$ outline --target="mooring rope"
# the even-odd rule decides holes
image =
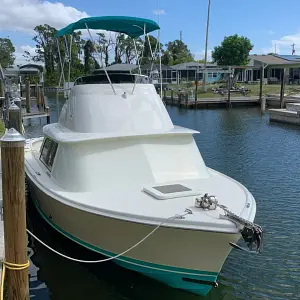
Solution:
[[[4,298],[4,285],[6,269],[17,271],[19,270],[23,270],[29,267],[30,263],[29,259],[26,264],[19,264],[11,263],[6,261],[2,261],[2,271],[1,278],[0,295],[0,300],[3,300]]]
[[[132,250],[138,246],[142,243],[158,230],[162,225],[172,220],[177,219],[181,219],[185,216],[189,214],[192,214],[192,210],[186,209],[184,213],[180,214],[177,214],[171,217],[167,218],[159,224],[149,233],[139,241],[135,244],[126,250],[122,252],[121,253],[111,257],[99,260],[91,260],[93,261],[86,260],[76,259],[61,253],[48,245],[31,232],[30,230],[26,229],[26,230],[30,235],[44,246],[50,250],[58,255],[67,259],[75,262],[86,263],[100,263],[110,261],[116,259]]]

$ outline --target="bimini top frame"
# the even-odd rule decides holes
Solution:
[[[85,18],[81,19],[76,22],[72,23],[58,31],[56,35],[57,39],[57,43],[61,66],[62,72],[59,85],[60,86],[62,79],[65,83],[64,73],[63,71],[65,62],[69,62],[68,83],[68,91],[70,91],[69,87],[70,77],[71,56],[72,38],[72,34],[75,30],[86,29],[88,31],[90,38],[94,45],[94,49],[97,54],[103,68],[113,91],[115,95],[116,93],[115,89],[111,81],[104,64],[103,63],[102,58],[96,46],[92,36],[89,29],[105,30],[114,32],[123,33],[129,36],[134,39],[135,38],[144,35],[144,41],[146,41],[146,37],[148,37],[149,46],[151,47],[149,38],[147,34],[156,30],[160,30],[159,25],[154,21],[148,19],[132,17],[122,16],[105,16],[103,17],[93,17]],[[60,53],[58,38],[64,36],[65,40],[66,56],[64,60],[62,60]],[[134,42],[138,65],[139,65],[139,59],[136,46],[135,39]],[[70,44],[68,48],[68,41],[67,43],[66,35],[71,35]],[[154,58],[153,53],[151,48],[151,54],[153,60]],[[157,44],[160,44],[159,39]],[[143,47],[144,50],[144,44]],[[161,55],[160,58],[161,61]]]
[[[146,37],[148,37],[148,42],[150,47],[152,59],[155,59],[151,47],[149,37],[147,34],[156,30],[160,30],[159,25],[154,21],[148,19],[123,16],[105,16],[103,17],[90,17],[81,19],[59,30],[56,35],[57,39],[57,43],[62,73],[60,79],[59,88],[62,80],[65,82],[64,73],[63,71],[65,62],[69,62],[68,83],[68,95],[70,90],[69,86],[70,78],[71,55],[72,43],[72,33],[76,30],[87,29],[91,40],[95,46],[94,49],[97,54],[108,80],[115,95],[117,94],[108,74],[104,63],[91,34],[89,29],[105,30],[125,34],[132,38],[134,42],[136,54],[140,72],[141,72],[136,45],[134,38],[144,35],[144,42],[146,41]],[[65,40],[66,56],[64,60],[62,60],[60,53],[58,38],[62,37],[63,35]],[[69,46],[65,35],[71,35],[70,44]],[[134,92],[136,82],[135,82],[132,93]],[[144,49],[144,44],[143,46],[142,56]],[[160,44],[159,39],[158,40],[158,44]],[[161,54],[160,56],[160,62],[161,60]],[[160,76],[162,75],[160,71]]]

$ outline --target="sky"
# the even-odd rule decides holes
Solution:
[[[182,40],[186,43],[196,59],[202,59],[204,56],[207,13],[208,0],[155,0],[151,1],[129,0],[62,0],[54,1],[32,0],[0,0],[0,37],[9,37],[15,45],[16,51],[16,64],[26,63],[23,57],[24,49],[34,54],[35,44],[32,40],[34,34],[33,29],[36,25],[47,24],[59,29],[81,18],[89,16],[121,15],[148,18],[159,22],[161,29],[161,40],[163,44],[180,38],[180,31],[182,31]],[[209,35],[208,42],[209,58],[214,47],[220,44],[225,36],[236,34],[248,37],[255,46],[251,53],[266,54],[270,52],[275,52],[279,54],[291,54],[293,42],[295,46],[296,54],[300,55],[300,24],[299,19],[300,1],[291,2],[268,0],[254,0],[250,1],[240,0],[211,0]]]

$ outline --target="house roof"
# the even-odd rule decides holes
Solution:
[[[284,64],[288,63],[288,60],[274,55],[259,55],[253,54],[255,55],[250,55],[249,58],[262,63],[271,65],[276,64],[276,65],[280,64]]]
[[[250,55],[249,58],[254,60],[263,64],[265,64],[273,68],[300,68],[300,58],[299,60],[295,59],[292,59],[291,55],[277,55],[272,54],[268,55]]]
[[[158,70],[160,69],[160,65],[158,64],[153,64],[153,67],[152,64],[143,64],[145,65],[141,65],[141,69],[143,70],[147,70],[149,69],[150,71],[152,65],[152,70],[156,69]],[[173,70],[172,67],[163,64],[161,65],[162,71]]]
[[[188,63],[184,63],[171,66],[171,68],[177,70],[181,70],[194,69],[200,67],[201,69],[204,65],[204,63],[192,62],[186,62]],[[213,63],[207,63],[208,68],[209,66],[213,67],[217,67],[217,64]]]
[[[283,55],[275,54],[275,56],[276,56],[283,59],[291,61],[299,61],[300,63],[300,55]]]

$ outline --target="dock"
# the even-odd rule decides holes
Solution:
[[[273,121],[283,123],[298,125],[300,125],[300,103],[286,103],[286,108],[280,109],[269,109],[269,115],[270,121]]]
[[[234,106],[243,106],[247,105],[254,106],[258,106],[260,102],[259,97],[257,96],[241,96],[231,97],[229,102],[227,97],[221,98],[198,98],[196,101],[195,99],[190,97],[189,99],[179,100],[179,97],[175,97],[167,96],[165,97],[164,98],[164,102],[169,105],[180,106],[178,107],[195,108],[220,107],[226,107],[227,105]]]

